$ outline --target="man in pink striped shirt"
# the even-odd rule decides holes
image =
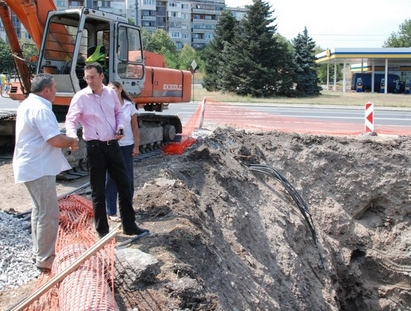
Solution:
[[[123,138],[124,118],[121,105],[115,91],[103,84],[104,76],[103,70],[99,62],[85,65],[84,78],[88,86],[75,94],[71,102],[66,119],[66,136],[75,137],[80,123],[83,128],[83,137],[87,145],[87,162],[89,174],[96,230],[101,238],[109,232],[109,227],[106,213],[105,200],[105,189],[106,171],[108,171],[118,190],[120,216],[124,233],[128,235],[139,235],[149,231],[141,228],[135,223],[135,213],[133,207],[129,178],[118,141]]]

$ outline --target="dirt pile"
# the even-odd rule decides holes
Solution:
[[[142,241],[138,246],[142,250],[153,255],[163,263],[155,283],[142,285],[141,291],[129,296],[140,310],[149,310],[157,305],[159,310],[183,309],[198,310],[404,310],[411,307],[410,284],[411,261],[410,256],[411,233],[410,226],[410,161],[411,141],[409,137],[387,138],[362,136],[353,138],[289,134],[276,132],[250,133],[233,129],[216,129],[211,136],[200,140],[183,155],[153,160],[149,165],[143,163],[136,168],[137,193],[134,200],[140,217],[157,235]],[[295,187],[309,207],[318,238],[318,248],[315,244],[307,223],[296,203],[278,180],[252,171],[247,166],[253,162],[277,169]]]
[[[153,158],[136,164],[135,173],[136,191],[134,201],[138,221],[155,234],[132,245],[157,258],[160,268],[157,275],[139,283],[137,288],[116,287],[116,297],[121,310],[288,310],[409,310],[411,305],[410,276],[411,271],[410,186],[411,165],[409,155],[411,151],[411,137],[341,137],[306,135],[273,132],[251,133],[231,128],[217,128],[209,136],[201,138],[182,155]],[[309,208],[318,241],[314,240],[308,222],[297,203],[278,179],[251,170],[249,164],[260,164],[279,171],[297,191]]]

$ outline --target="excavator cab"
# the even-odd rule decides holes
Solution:
[[[53,108],[59,120],[63,120],[67,112],[69,102],[75,93],[88,85],[83,80],[85,63],[98,62],[103,66],[105,77],[104,83],[115,80],[121,83],[126,91],[132,96],[138,96],[142,91],[146,77],[140,28],[133,25],[128,24],[126,19],[119,16],[86,8],[49,12],[45,26],[45,30],[37,64],[37,73],[45,72],[53,75],[57,85],[57,93]]]
[[[118,81],[131,96],[137,108],[142,109],[147,113],[138,113],[140,153],[159,148],[164,144],[178,139],[178,134],[182,133],[181,119],[174,115],[160,115],[156,113],[168,109],[169,103],[189,102],[191,98],[191,90],[192,74],[186,70],[166,68],[164,56],[143,50],[140,28],[128,23],[125,17],[89,8],[70,9],[57,11],[53,0],[25,0],[23,5],[20,0],[0,0],[0,18],[12,50],[19,80],[12,83],[8,96],[14,100],[24,100],[29,93],[33,74],[29,69],[12,22],[10,12],[14,13],[25,28],[35,44],[39,54],[31,64],[37,63],[34,74],[47,73],[53,75],[57,85],[57,94],[52,104],[53,110],[59,122],[64,122],[72,97],[87,85],[84,76],[84,68],[87,62],[97,61],[103,64],[106,83],[113,80]],[[14,116],[7,115],[7,122],[4,117],[0,118],[0,141],[11,142],[14,138]],[[70,163],[83,162],[83,153],[78,156],[67,149],[66,157]]]

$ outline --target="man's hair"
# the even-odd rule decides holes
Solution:
[[[96,69],[99,74],[102,74],[103,73],[103,69],[101,65],[97,62],[93,62],[95,63],[86,64],[84,68],[84,70],[88,70],[94,68]]]
[[[30,91],[33,93],[39,93],[45,89],[47,87],[51,87],[53,84],[54,79],[52,75],[45,73],[40,73],[33,78]]]

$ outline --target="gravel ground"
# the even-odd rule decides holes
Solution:
[[[39,274],[32,261],[32,244],[31,235],[29,231],[30,221],[23,218],[19,218],[15,216],[2,211],[0,211],[0,230],[1,234],[0,245],[0,253],[2,254],[0,260],[0,267],[2,272],[0,276],[0,291],[9,288],[17,288],[27,283],[36,278]]]

